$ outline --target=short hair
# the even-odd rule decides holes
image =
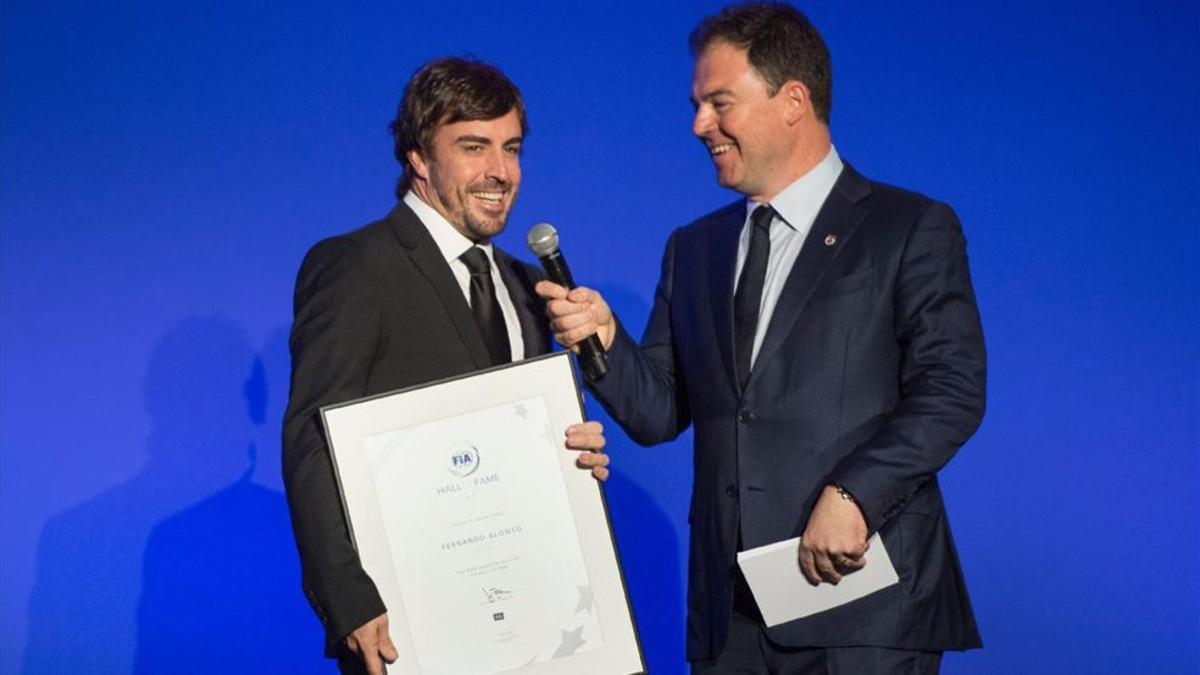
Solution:
[[[493,120],[516,110],[523,135],[528,134],[523,98],[518,88],[496,67],[481,61],[456,57],[446,57],[430,61],[416,71],[407,84],[397,110],[396,118],[388,125],[394,140],[394,155],[404,169],[395,193],[401,199],[411,186],[414,172],[408,158],[411,150],[429,151],[435,132],[440,126],[462,121]]]
[[[807,85],[818,120],[828,124],[831,110],[832,88],[831,60],[827,46],[818,31],[801,11],[789,5],[780,3],[755,2],[728,6],[716,14],[702,19],[689,36],[689,47],[693,58],[698,58],[715,42],[725,42],[747,51],[749,63],[766,84],[770,95],[774,96],[788,80],[795,80]]]

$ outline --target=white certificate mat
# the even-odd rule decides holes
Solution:
[[[567,354],[560,353],[437,383],[321,409],[351,531],[365,569],[376,584],[388,609],[391,636],[400,653],[396,670],[424,675],[518,673],[639,673],[645,670],[600,486],[564,446],[566,426],[583,421],[578,388]]]
[[[799,563],[799,538],[779,542],[737,553],[737,561],[768,627],[808,616],[846,604],[897,583],[898,577],[880,536],[876,533],[868,540],[869,548],[865,555],[867,563],[862,569],[845,575],[837,585],[823,582],[813,587],[802,574]]]

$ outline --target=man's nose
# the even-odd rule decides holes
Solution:
[[[713,127],[715,118],[711,110],[706,106],[702,106],[698,106],[694,114],[693,125],[693,132],[697,137],[702,136],[709,132]]]
[[[487,177],[508,183],[510,180],[510,157],[503,148],[494,148],[488,152],[487,173]]]

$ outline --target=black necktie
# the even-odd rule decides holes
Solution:
[[[759,312],[770,252],[770,225],[776,212],[768,204],[757,206],[751,217],[752,229],[748,251],[739,277],[734,300],[734,328],[736,365],[740,385],[744,390],[749,377]]]
[[[478,247],[472,247],[460,256],[460,260],[464,263],[470,272],[470,303],[475,321],[486,345],[493,365],[508,363],[513,359],[505,321],[497,299],[490,271],[490,263],[484,250]]]

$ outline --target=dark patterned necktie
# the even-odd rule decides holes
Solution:
[[[472,247],[460,256],[460,260],[464,263],[470,272],[470,303],[474,319],[486,345],[493,365],[508,363],[512,360],[511,346],[503,314],[498,302],[491,274],[491,266],[484,250],[478,247]]]
[[[768,204],[757,206],[751,217],[752,230],[747,254],[739,277],[734,300],[734,328],[736,365],[740,386],[744,389],[749,378],[760,307],[770,252],[770,225],[776,212]]]

